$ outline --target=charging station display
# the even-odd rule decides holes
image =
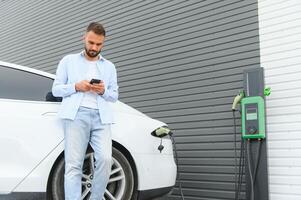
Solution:
[[[245,139],[254,139],[265,138],[265,117],[264,100],[262,97],[258,96],[254,96],[252,97],[247,97],[243,98],[241,102],[242,108],[242,137]]]

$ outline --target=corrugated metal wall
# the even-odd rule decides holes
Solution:
[[[275,200],[301,200],[301,102],[301,70],[300,66],[301,62],[301,2],[297,0],[268,0],[264,1],[260,0],[258,4],[259,8],[260,41],[261,53],[261,63],[265,70],[265,79],[266,85],[271,87],[272,91],[271,96],[266,98],[267,112],[268,153],[270,192],[270,199]]]
[[[153,117],[166,122],[174,129],[180,160],[180,169],[186,200],[199,200],[234,199],[234,168],[233,133],[231,107],[233,97],[242,87],[242,73],[243,69],[259,66],[259,47],[257,5],[257,0],[212,0],[188,1],[184,0],[172,1],[112,1],[32,1],[0,1],[0,60],[21,64],[51,72],[54,72],[60,58],[67,53],[80,51],[82,47],[81,37],[87,24],[94,20],[103,22],[108,31],[108,35],[103,55],[114,62],[117,67],[122,101]],[[175,199],[180,194],[176,187],[169,199]]]

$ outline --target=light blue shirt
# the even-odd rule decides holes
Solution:
[[[82,51],[82,53],[68,55],[63,58],[59,63],[56,73],[56,77],[53,84],[52,91],[53,95],[57,97],[63,97],[63,98],[58,114],[59,118],[74,120],[84,95],[84,92],[77,92],[75,89],[75,83],[85,79],[86,74],[88,69],[86,65],[85,58]],[[103,81],[105,86],[105,91],[103,95],[97,95],[97,101],[101,122],[104,124],[109,124],[114,123],[112,111],[108,102],[116,102],[118,99],[118,90],[116,69],[113,63],[107,60],[100,56],[99,60],[97,62],[97,67],[99,71],[99,76],[94,78],[99,79]]]

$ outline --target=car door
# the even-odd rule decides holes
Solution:
[[[58,145],[63,139],[63,131],[59,120],[56,115],[58,110],[59,102],[54,102],[46,101],[46,95],[49,101],[49,93],[51,90],[53,80],[51,78],[34,73],[14,68],[4,66],[0,66],[0,193],[9,193]]]

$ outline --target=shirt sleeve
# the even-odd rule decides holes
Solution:
[[[118,91],[118,87],[119,89],[117,82],[117,74],[115,66],[113,65],[111,69],[111,74],[108,85],[106,86],[105,87],[105,91],[103,95],[102,96],[106,101],[115,102],[118,100],[119,93]]]
[[[59,63],[56,73],[56,77],[53,83],[52,90],[53,96],[58,97],[64,97],[69,96],[74,93],[76,93],[75,87],[75,83],[68,83],[68,79],[67,66],[68,62],[67,57],[64,57]]]

